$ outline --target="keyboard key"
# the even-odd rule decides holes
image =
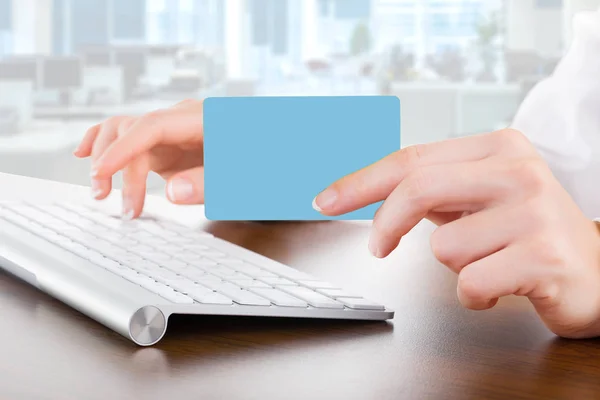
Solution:
[[[268,284],[272,286],[298,286],[296,283],[284,278],[274,277],[263,277],[257,279]]]
[[[69,242],[71,243],[64,243],[60,246],[71,252],[81,257],[86,258],[90,256],[91,252],[88,248],[84,246],[74,242]]]
[[[188,281],[187,283],[183,283],[168,285],[174,289],[191,297],[196,301],[200,301],[204,298],[215,293],[215,292],[202,286],[193,283]]]
[[[245,264],[237,266],[237,265],[230,266],[234,269],[244,274],[254,278],[263,278],[267,277],[272,278],[278,278],[278,276],[271,272],[259,268],[249,264]]]
[[[144,252],[142,256],[147,259],[153,260],[157,262],[170,260],[173,258],[169,255],[158,251],[151,251],[147,252]]]
[[[185,251],[185,247],[179,245],[167,243],[160,246],[159,249],[164,252],[170,254],[176,254],[181,253]]]
[[[229,279],[230,282],[234,284],[243,288],[269,288],[272,287],[263,282],[257,280],[249,279],[237,279],[233,278],[235,279]]]
[[[196,300],[203,304],[225,305],[233,305],[233,301],[225,296],[219,293],[213,292],[213,293],[207,296],[202,298],[201,300]]]
[[[195,252],[198,254],[208,258],[211,259],[217,260],[221,258],[225,258],[229,256],[225,253],[219,252],[220,251],[208,250],[196,250]]]
[[[112,272],[118,273],[121,271],[131,269],[113,260],[111,260],[105,257],[95,257],[90,260],[90,261],[99,266],[108,270]]]
[[[178,292],[170,288],[166,287],[163,289],[159,289],[157,294],[175,303],[182,304],[194,304],[194,300],[189,296]]]
[[[169,270],[159,267],[159,269],[146,271],[147,274],[154,279],[164,284],[168,285],[168,283],[176,281],[181,277],[173,272]]]
[[[209,246],[196,243],[192,243],[190,244],[185,246],[186,249],[190,251],[204,251],[212,249]]]
[[[176,244],[185,244],[194,243],[194,239],[188,237],[180,236],[176,236],[172,237],[169,237],[168,239],[169,243]]]
[[[229,266],[233,266],[234,268],[237,266],[243,265],[246,263],[242,260],[237,258],[227,257],[223,257],[218,259],[218,263]]]
[[[293,296],[305,301],[312,306],[316,308],[322,308],[343,309],[344,306],[340,303],[323,295],[312,290],[304,287],[294,286],[282,286],[277,288],[284,291]]]
[[[138,254],[142,254],[152,252],[154,249],[152,247],[145,245],[141,244],[137,244],[139,245],[136,245],[128,247],[128,250],[132,252],[134,252]]]
[[[145,238],[139,239],[139,242],[143,244],[151,247],[158,248],[164,251],[165,250],[161,247],[168,244],[166,240],[159,237],[148,237],[150,238]]]
[[[177,253],[173,254],[173,258],[183,261],[187,263],[192,264],[199,261],[203,259],[203,257],[198,254],[190,252],[180,252],[182,253]]]
[[[216,266],[210,267],[210,268],[206,270],[211,274],[221,277],[226,277],[224,278],[240,275],[238,272],[232,269],[225,266],[218,265]]]
[[[204,258],[197,258],[199,259],[190,260],[189,263],[190,265],[195,266],[201,268],[208,268],[217,267],[218,263],[214,261]]]
[[[350,298],[361,298],[361,296],[355,295],[348,293],[341,289],[317,289],[316,291],[325,295],[332,298],[336,299],[341,297]]]
[[[189,265],[181,261],[172,259],[170,260],[164,260],[159,263],[162,267],[167,268],[175,272],[184,270],[191,267]]]
[[[275,265],[269,264],[262,266],[262,268],[271,272],[281,277],[289,279],[295,281],[301,280],[308,281],[314,281],[319,280],[314,277],[305,273],[296,270],[292,268],[288,267],[284,265]]]
[[[224,283],[215,286],[214,290],[228,297],[235,302],[242,305],[249,306],[270,306],[271,302],[264,298],[256,295],[231,283]]]
[[[336,286],[327,282],[319,281],[312,281],[298,280],[297,282],[301,285],[308,287],[312,289],[338,289],[340,288]]]
[[[212,290],[218,290],[224,283],[225,282],[217,277],[212,277],[208,275],[206,275],[206,276],[202,278],[198,278],[194,279],[194,281],[203,286],[208,288]]]
[[[133,281],[141,286],[152,290],[157,289],[158,289],[163,286],[163,285],[151,278],[144,274],[137,273],[137,275],[133,276]]]
[[[251,291],[269,300],[274,304],[278,306],[285,307],[302,307],[304,308],[308,306],[306,302],[290,295],[286,293],[275,289],[269,288],[252,288]]]
[[[157,224],[163,228],[170,231],[180,233],[186,233],[192,230],[191,228],[182,225],[169,221],[158,221]]]
[[[148,260],[142,259],[143,260],[135,261],[131,261],[126,265],[136,270],[141,271],[145,271],[149,272],[156,271],[161,267],[159,265],[153,262]]]
[[[337,300],[349,308],[353,309],[362,310],[385,310],[385,307],[381,305],[362,298],[338,298]]]

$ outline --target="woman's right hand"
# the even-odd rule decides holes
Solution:
[[[106,198],[112,190],[112,176],[119,171],[123,170],[123,217],[130,219],[138,217],[142,213],[146,192],[146,183],[149,172],[155,172],[167,181],[167,198],[172,202],[178,204],[200,204],[204,202],[203,133],[203,102],[198,100],[186,100],[170,108],[151,112],[139,117],[113,117],[89,129],[74,154],[80,158],[92,157],[92,186],[94,198],[100,200]]]

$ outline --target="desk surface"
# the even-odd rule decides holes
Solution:
[[[368,225],[363,223],[325,222],[268,224],[248,223],[201,223],[203,228],[217,235],[382,302],[396,310],[396,318],[390,323],[211,318],[177,318],[163,341],[153,348],[138,348],[120,336],[48,296],[0,272],[0,316],[4,327],[0,332],[0,398],[7,399],[321,399],[443,399],[519,398],[590,399],[600,394],[600,341],[569,341],[556,339],[539,321],[528,303],[519,299],[504,299],[495,310],[484,312],[463,311],[455,298],[456,277],[434,261],[427,243],[432,227],[424,223],[403,240],[401,248],[387,260],[377,261],[367,254]],[[88,197],[88,190],[41,181],[37,182],[0,174],[1,199],[12,199],[39,194],[54,200]],[[177,219],[192,215],[201,222],[201,207],[180,209],[164,205],[164,200],[153,199],[151,207],[163,209]]]

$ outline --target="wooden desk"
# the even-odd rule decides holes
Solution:
[[[141,348],[59,302],[0,272],[0,316],[3,328],[0,332],[0,398],[5,399],[338,399],[589,399],[600,396],[600,341],[567,341],[557,339],[541,324],[527,302],[516,299],[503,300],[493,312],[470,312],[462,309],[455,298],[455,277],[432,258],[427,241],[432,228],[425,223],[404,239],[401,248],[385,261],[375,261],[366,250],[369,227],[363,224],[322,222],[301,224],[206,223],[204,228],[222,237],[383,302],[397,311],[392,323],[215,318],[179,318],[174,320],[165,339],[153,348]],[[49,199],[75,198],[88,195],[87,190],[44,182],[34,182],[0,174],[1,199],[18,198],[44,192]],[[199,208],[175,209],[157,203],[176,218],[198,214]]]

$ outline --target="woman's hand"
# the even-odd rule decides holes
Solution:
[[[527,296],[547,326],[559,336],[576,338],[600,336],[600,236],[594,223],[585,217],[578,207],[554,177],[548,167],[525,136],[512,129],[489,134],[409,147],[393,154],[366,168],[337,181],[315,199],[315,207],[326,215],[340,215],[379,201],[385,200],[375,217],[369,246],[372,253],[378,257],[385,257],[398,246],[401,238],[425,217],[439,225],[431,237],[431,247],[436,257],[458,275],[458,298],[466,308],[481,310],[493,307],[500,297],[511,295]]]
[[[139,216],[143,208],[146,191],[147,178],[150,171],[156,172],[167,181],[167,196],[170,201],[177,204],[193,204],[202,203],[204,198],[203,185],[204,172],[203,167],[203,110],[201,101],[187,100],[168,109],[152,112],[140,117],[114,117],[89,129],[75,153],[78,158],[92,157],[92,182],[93,194],[96,199],[106,198],[111,190],[113,174],[123,170],[123,212],[125,217],[132,218]]]

